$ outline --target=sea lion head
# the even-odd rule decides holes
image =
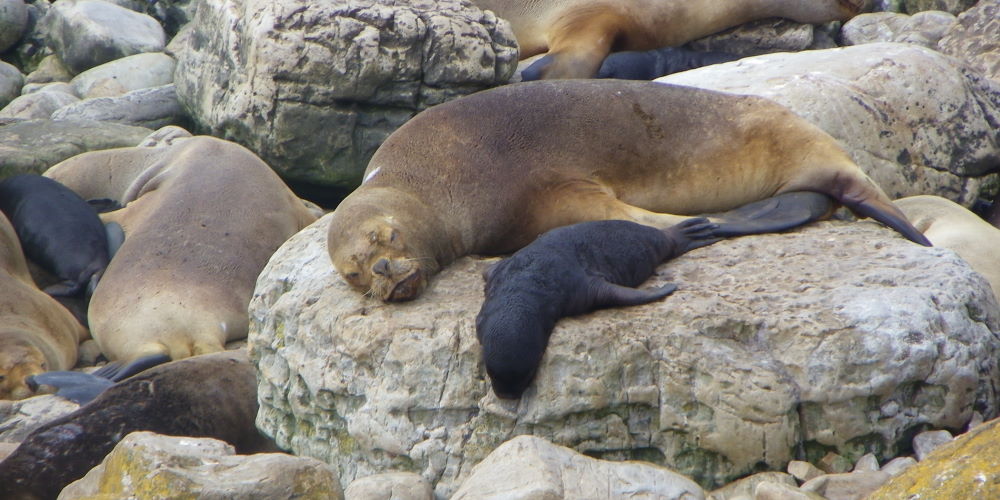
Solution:
[[[328,252],[334,266],[343,279],[359,292],[388,301],[396,302],[414,299],[425,289],[430,276],[439,270],[437,240],[444,237],[435,224],[436,218],[414,207],[405,206],[397,193],[394,198],[374,196],[345,199],[334,213],[328,234]]]
[[[45,360],[43,354],[36,348],[27,343],[18,341],[8,342],[0,342],[0,400],[14,400],[23,399],[34,394],[26,380],[29,376],[45,372]]]

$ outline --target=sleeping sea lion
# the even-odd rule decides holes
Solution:
[[[45,172],[85,198],[106,198],[119,201],[125,208],[102,215],[124,227],[125,239],[93,294],[88,311],[91,333],[108,359],[127,361],[154,354],[167,354],[173,359],[223,350],[225,342],[246,337],[248,325],[247,309],[257,277],[272,254],[288,238],[315,220],[315,216],[263,161],[239,144],[201,135],[179,141],[171,145],[152,148],[137,147],[88,152],[66,160]]]
[[[17,237],[13,228],[5,216],[0,212],[0,399],[20,399],[31,395],[32,391],[24,380],[29,376],[51,370],[67,370],[77,362],[77,345],[88,337],[86,329],[64,308],[51,297],[36,287],[31,277]]]
[[[710,65],[739,60],[741,56],[729,53],[716,51],[697,51],[676,47],[668,47],[641,52],[633,51],[611,53],[602,63],[595,78],[609,78],[639,80],[651,80],[671,74]]]
[[[328,235],[328,251],[336,270],[354,288],[385,300],[409,300],[420,294],[430,276],[459,257],[470,254],[501,254],[515,251],[552,228],[590,220],[624,219],[664,228],[687,218],[676,215],[723,211],[782,193],[805,191],[824,193],[862,217],[873,217],[920,244],[930,245],[877,185],[864,174],[832,137],[787,109],[767,99],[657,83],[616,80],[573,80],[517,83],[473,94],[424,110],[388,137],[371,159],[362,185],[345,199],[334,212]],[[773,230],[764,225],[732,230],[728,236]]]
[[[125,435],[133,431],[144,430],[174,436],[213,437],[234,445],[240,454],[275,450],[273,442],[261,435],[254,424],[258,408],[256,376],[244,350],[217,353],[171,362],[145,371],[111,387],[91,402],[32,431],[13,453],[0,463],[0,498],[21,498],[46,499],[55,498],[66,485],[80,478],[101,461]]]
[[[520,49],[519,57],[523,59],[546,52],[536,76],[540,78],[588,78],[594,75],[609,52],[625,50],[638,51],[678,45],[751,21],[771,17],[781,17],[804,23],[821,23],[848,19],[866,9],[871,0],[720,0],[702,1],[680,0],[472,0],[480,8],[494,11],[497,16],[510,22]]]

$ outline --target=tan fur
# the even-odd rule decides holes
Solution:
[[[131,148],[85,153],[53,167],[45,174],[91,197],[110,197],[128,205],[104,217],[122,224],[127,239],[112,260],[90,302],[89,317],[92,334],[108,358],[127,360],[154,353],[168,353],[173,359],[222,350],[225,342],[247,336],[247,308],[257,277],[271,255],[289,237],[317,218],[257,156],[237,144],[209,137],[195,137],[159,148]],[[92,179],[114,179],[103,186]]]
[[[1000,230],[990,224],[975,214],[958,204],[939,196],[921,195],[899,199],[894,202],[913,223],[934,245],[951,249],[969,263],[971,267],[988,280],[996,297],[1000,300]]]
[[[0,399],[18,399],[30,396],[31,392],[24,380],[27,376],[51,370],[68,370],[76,364],[78,343],[88,337],[87,332],[64,307],[36,287],[30,276],[22,250],[13,228],[5,216],[0,212]]]
[[[780,105],[765,99],[655,83],[594,80],[519,83],[475,94],[424,111],[391,135],[372,157],[364,183],[336,209],[329,233],[328,249],[336,269],[356,288],[384,299],[411,298],[420,292],[428,277],[458,257],[469,254],[497,254],[515,251],[549,229],[587,220],[626,219],[664,228],[685,218],[677,214],[709,213],[727,210],[780,193],[806,190],[823,192],[838,200],[869,201],[881,210],[902,217],[882,191],[855,165],[833,138]],[[406,291],[392,292],[402,282]]]
[[[472,0],[482,8],[492,10],[500,17],[510,22],[519,45],[521,60],[547,51],[557,59],[545,74],[545,78],[584,78],[593,76],[610,50],[648,50],[661,47],[679,45],[750,21],[771,17],[782,17],[805,23],[820,23],[837,20],[846,20],[867,7],[869,0]]]

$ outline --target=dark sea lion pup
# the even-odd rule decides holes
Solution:
[[[482,346],[484,363],[495,393],[499,398],[518,399],[535,376],[555,323],[562,317],[582,314],[599,308],[645,304],[668,296],[678,287],[672,284],[650,289],[634,288],[648,279],[660,263],[719,240],[714,231],[718,226],[704,218],[693,218],[664,230],[628,221],[616,220],[586,222],[555,229],[544,234],[531,244],[486,271],[485,300],[476,320],[477,336]]]
[[[605,59],[598,71],[596,78],[607,78],[637,80],[651,80],[664,76],[705,66],[734,61],[740,59],[739,55],[724,52],[712,51],[697,51],[676,47],[666,47],[647,51],[629,51],[612,53]],[[522,73],[522,78],[526,80],[539,78],[528,78],[533,67],[529,66]]]
[[[0,182],[0,210],[7,215],[17,234],[26,256],[62,282],[46,287],[46,292],[54,296],[65,296],[76,295],[88,288],[92,291],[97,281],[110,261],[107,232],[96,211],[84,200],[71,190],[54,180],[39,175],[23,174],[8,178]]]

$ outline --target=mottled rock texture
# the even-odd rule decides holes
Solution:
[[[150,129],[113,123],[100,122],[87,120],[28,120],[0,127],[0,178],[20,173],[33,173],[40,174],[50,167],[68,158],[87,151],[133,146],[151,133]]]
[[[974,7],[958,16],[958,20],[939,42],[939,50],[964,60],[971,66],[984,74],[1000,87],[1000,0],[980,0]]]

